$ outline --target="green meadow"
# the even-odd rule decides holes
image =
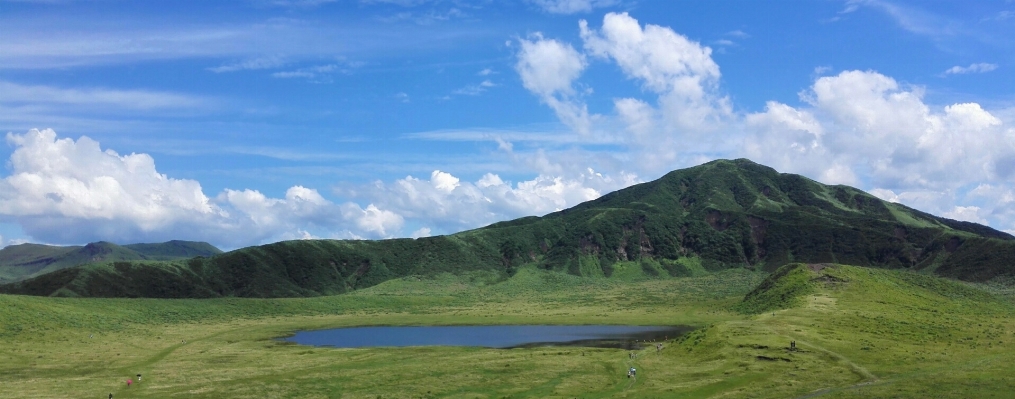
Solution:
[[[611,277],[583,277],[525,266],[509,278],[483,272],[400,278],[348,294],[311,298],[271,299],[89,299],[0,295],[0,397],[9,398],[131,398],[704,398],[1010,397],[1015,390],[1015,301],[1008,285],[973,285],[910,272],[843,266],[789,265],[772,274],[735,269],[686,277],[659,278],[634,262],[619,262]],[[699,329],[665,342],[661,352],[650,346],[632,359],[627,350],[568,347],[505,349],[441,347],[343,349],[306,347],[275,340],[296,330],[365,325],[453,325],[458,324],[687,324]],[[140,372],[144,379],[128,388],[124,381]],[[628,366],[639,369],[636,379],[626,378]]]

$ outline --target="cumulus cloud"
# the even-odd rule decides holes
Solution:
[[[25,227],[30,230],[34,227],[57,229],[51,234],[60,234],[60,226],[52,220],[55,215],[76,220],[97,220],[106,222],[103,230],[112,231],[120,228],[117,224],[124,220],[131,220],[130,224],[121,228],[135,230],[151,230],[170,223],[185,223],[220,214],[221,210],[209,201],[196,181],[172,179],[156,172],[153,159],[146,154],[133,154],[121,156],[112,151],[101,151],[98,143],[84,136],[76,142],[69,139],[57,139],[53,130],[34,130],[22,135],[7,134],[7,142],[17,148],[11,156],[10,163],[13,173],[1,181],[0,214],[35,220],[41,223]]]
[[[533,179],[513,183],[504,181],[499,175],[488,173],[475,182],[464,181],[448,172],[434,170],[428,180],[409,176],[390,183],[377,182],[369,187],[358,189],[354,192],[342,193],[363,199],[429,227],[415,231],[411,236],[422,236],[431,234],[431,228],[448,233],[524,216],[539,215],[567,208],[598,197],[605,193],[634,183],[632,175],[617,179],[589,170],[572,178],[565,178],[560,176],[540,175]]]
[[[727,99],[717,94],[720,75],[719,67],[711,57],[711,49],[691,40],[667,27],[648,24],[642,27],[637,20],[624,13],[609,13],[604,16],[602,28],[598,31],[591,29],[586,21],[580,21],[579,26],[585,49],[594,56],[615,61],[628,77],[642,83],[643,88],[659,95],[660,116],[674,129],[686,131],[707,131],[730,112]]]
[[[979,216],[981,209],[975,206],[955,206],[953,209],[943,213],[942,216],[956,220],[967,221],[982,224],[990,224],[987,220]]]
[[[559,120],[589,142],[621,143],[632,150],[630,156],[639,160],[639,168],[652,174],[672,169],[676,165],[687,165],[729,144],[717,133],[727,128],[734,118],[728,98],[719,92],[720,72],[718,66],[711,57],[712,50],[666,27],[648,24],[643,25],[626,13],[607,13],[600,29],[591,28],[586,20],[579,21],[579,31],[583,44],[581,53],[567,44],[536,34],[533,40],[522,40],[516,68],[526,89],[538,95],[557,115]],[[575,83],[587,67],[590,59],[616,63],[628,78],[639,83],[645,92],[654,97],[654,101],[631,97],[613,99],[615,113],[611,115],[590,114],[584,99],[593,92],[589,89],[579,93]]]
[[[431,229],[426,227],[423,227],[413,232],[410,236],[412,238],[422,238],[431,236]]]
[[[255,190],[226,190],[213,198],[206,195],[197,181],[172,178],[158,172],[153,158],[147,154],[121,155],[112,150],[100,148],[99,143],[86,137],[75,140],[57,137],[55,131],[47,129],[7,135],[7,143],[16,147],[8,163],[12,173],[0,180],[0,222],[16,222],[34,240],[57,243],[80,243],[99,240],[122,242],[159,241],[174,239],[204,240],[231,247],[304,236],[302,232],[317,231],[336,237],[388,237],[399,232],[404,221],[401,216],[372,204],[365,207],[352,203],[337,204],[326,199],[313,189],[297,186],[289,188],[283,198],[271,198]]]
[[[1005,198],[994,185],[1006,186],[1015,157],[1015,130],[977,103],[959,103],[942,106],[926,104],[921,87],[906,87],[889,77],[873,71],[845,71],[837,75],[817,78],[811,88],[800,94],[805,106],[797,107],[770,101],[763,112],[749,114],[744,117],[744,125],[750,133],[744,143],[743,152],[750,158],[788,172],[801,173],[828,183],[843,183],[869,189],[872,194],[889,201],[898,202],[947,217],[1004,227],[1015,226],[1015,214],[1007,214]]]
[[[966,67],[958,66],[954,66],[943,72],[947,75],[952,74],[985,73],[998,69],[998,64],[986,63],[975,63]]]
[[[67,244],[104,240],[124,243],[178,239],[203,240],[229,248],[287,239],[334,238],[381,238],[401,236],[424,237],[435,233],[450,233],[522,216],[537,215],[564,209],[637,182],[635,175],[623,174],[613,177],[587,169],[577,174],[558,168],[556,175],[541,174],[533,179],[512,183],[491,172],[470,183],[446,171],[434,170],[426,180],[410,176],[388,183],[378,182],[350,190],[346,197],[361,202],[333,202],[311,187],[292,186],[278,199],[253,189],[225,189],[215,197],[206,195],[198,181],[172,178],[157,171],[154,158],[146,154],[121,155],[84,136],[76,140],[61,138],[51,129],[7,135],[7,142],[15,148],[8,163],[12,173],[0,180],[0,223],[16,223],[35,241]],[[408,224],[417,229],[408,234],[404,229]]]
[[[579,77],[587,65],[585,57],[568,44],[552,39],[545,39],[537,33],[532,40],[521,39],[517,62],[515,68],[521,78],[524,87],[540,97],[542,101],[553,109],[560,120],[579,133],[587,134],[591,127],[591,119],[586,106],[581,100],[572,83]]]
[[[925,101],[923,87],[903,84],[879,72],[852,70],[825,77],[831,68],[816,69],[813,85],[801,92],[798,106],[770,100],[760,112],[737,114],[720,90],[721,76],[718,64],[711,58],[711,49],[666,27],[642,24],[626,13],[607,13],[598,29],[583,20],[578,23],[583,52],[570,53],[570,60],[584,60],[564,73],[547,73],[542,79],[517,67],[526,88],[546,99],[548,93],[573,93],[577,79],[591,61],[614,62],[627,78],[639,85],[648,96],[613,98],[614,115],[596,115],[595,128],[584,136],[621,147],[612,153],[583,153],[587,158],[613,159],[622,165],[636,159],[635,171],[649,175],[721,157],[731,158],[744,156],[786,172],[799,173],[829,184],[847,184],[866,189],[882,198],[958,219],[985,222],[1000,228],[1015,229],[1015,203],[999,192],[1011,193],[1010,182],[1015,173],[1015,135],[1011,111],[991,111],[976,103],[932,104]],[[536,151],[523,158],[527,166],[549,176],[564,173],[568,153]],[[984,63],[950,69],[948,74],[989,72],[998,66]],[[558,112],[559,119],[571,128],[566,113]],[[1005,189],[969,189],[983,185]],[[560,43],[539,37],[539,43]],[[586,116],[583,99],[570,103],[581,105]]]

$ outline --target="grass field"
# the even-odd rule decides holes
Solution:
[[[765,280],[766,274],[737,270],[686,278],[652,279],[638,273],[639,264],[621,264],[614,278],[586,278],[524,267],[507,281],[479,272],[462,276],[441,275],[427,280],[408,276],[346,295],[304,299],[209,299],[205,300],[83,299],[0,296],[0,398],[24,398],[140,398],[503,398],[540,397],[563,398],[695,398],[1010,397],[1015,390],[1015,307],[1010,290],[988,286],[971,286],[920,274],[843,266],[799,268],[766,282],[767,292],[741,304],[742,298]],[[360,325],[523,324],[691,324],[702,328],[666,343],[665,350],[643,349],[634,360],[622,349],[548,347],[505,350],[451,347],[339,349],[303,347],[274,340],[295,330]],[[128,388],[124,382],[139,372],[144,380]],[[631,365],[639,369],[636,380],[625,377]],[[794,339],[799,350],[787,349]]]

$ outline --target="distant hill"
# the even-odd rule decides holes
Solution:
[[[13,245],[0,249],[0,283],[17,281],[59,270],[90,263],[114,261],[164,260],[187,259],[197,256],[211,256],[223,252],[207,242],[174,241],[162,243],[153,243],[133,244],[121,246],[107,242],[96,242],[81,246],[55,246],[35,244],[27,244]]]
[[[336,294],[367,287],[395,277],[486,270],[508,276],[524,264],[586,276],[610,276],[618,262],[640,266],[647,275],[680,276],[732,268],[748,268],[772,271],[790,262],[829,263],[911,270],[977,282],[1015,274],[1015,237],[982,225],[943,218],[881,200],[853,187],[824,185],[798,175],[784,174],[745,159],[716,161],[672,172],[655,181],[636,185],[543,217],[525,217],[451,235],[424,238],[368,241],[312,240],[284,242],[245,248],[209,257],[179,261],[111,261],[58,271],[0,288],[0,292],[39,295],[118,297],[286,297]]]

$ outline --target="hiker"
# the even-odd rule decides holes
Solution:
[[[138,383],[139,382],[140,382],[142,377],[142,373],[141,375],[140,373],[136,375]]]
[[[126,383],[129,388],[132,384],[134,382],[130,379],[129,378],[126,382]]]
[[[108,399],[113,399],[113,393],[109,393]]]

